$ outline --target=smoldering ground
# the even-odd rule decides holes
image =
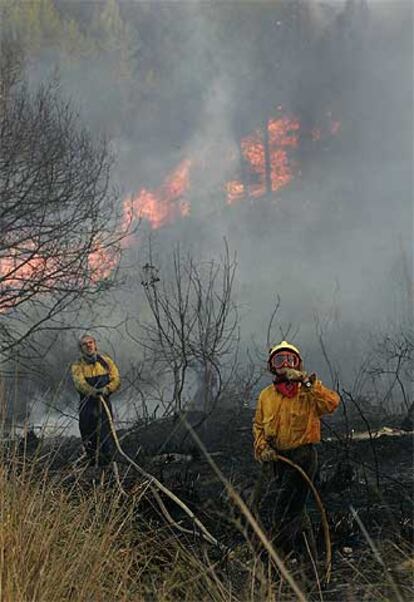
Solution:
[[[120,25],[129,29],[129,69],[125,76],[117,71],[117,49],[110,49],[98,56],[68,61],[64,52],[47,47],[28,68],[34,80],[43,78],[57,59],[63,91],[79,105],[82,118],[97,132],[108,132],[118,162],[113,180],[120,189],[120,203],[143,190],[155,191],[182,160],[190,159],[189,186],[184,195],[191,212],[152,231],[144,218],[125,249],[121,272],[123,283],[97,310],[95,318],[79,313],[80,330],[123,322],[127,314],[146,316],[137,288],[139,267],[146,261],[145,240],[151,232],[164,280],[169,278],[168,256],[176,242],[198,260],[217,256],[225,237],[239,264],[233,293],[241,319],[242,346],[253,339],[264,351],[267,324],[277,294],[282,300],[273,335],[277,340],[290,323],[310,367],[329,377],[317,335],[321,330],[329,353],[343,380],[349,382],[376,334],[405,328],[412,313],[412,138],[412,36],[410,3],[362,2],[350,0],[346,2],[216,3],[116,3]],[[299,145],[289,155],[292,167],[291,182],[273,193],[228,204],[224,184],[237,176],[240,141],[277,113],[278,106],[300,121]],[[60,1],[55,3],[61,17],[72,17],[87,31],[100,5]],[[127,370],[140,351],[125,338],[110,330],[102,333],[113,345],[122,370]],[[55,357],[49,360],[57,382],[63,375],[55,351],[64,348],[67,357],[76,337],[58,335],[52,348]],[[337,133],[312,142],[312,129],[324,128],[332,118],[340,124]],[[115,18],[108,3],[106,18]]]

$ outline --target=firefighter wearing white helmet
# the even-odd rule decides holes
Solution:
[[[278,453],[290,459],[301,467],[312,480],[317,472],[317,453],[315,445],[320,442],[320,416],[334,412],[339,403],[339,397],[337,393],[325,387],[315,374],[308,375],[304,368],[301,353],[295,345],[284,340],[270,348],[268,358],[268,368],[273,376],[273,382],[259,393],[253,427],[255,458],[263,464],[262,474],[256,489],[256,504],[260,505],[264,481],[275,476]],[[298,472],[284,463],[279,463],[277,472],[282,486],[273,513],[274,519],[272,527],[277,545],[287,551],[295,547],[299,535],[305,524],[309,523],[306,513],[306,501],[309,493],[307,484]]]

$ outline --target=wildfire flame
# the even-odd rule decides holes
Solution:
[[[298,146],[300,124],[296,118],[281,117],[269,119],[266,124],[268,145],[270,187],[272,192],[276,191],[290,183],[293,177],[292,163],[289,159],[288,150]],[[245,161],[248,181],[247,188],[241,180],[232,180],[226,184],[227,202],[233,204],[245,196],[260,197],[266,193],[266,162],[265,133],[263,129],[257,128],[254,133],[242,139],[240,144],[242,155]]]
[[[97,283],[109,277],[118,265],[119,259],[116,253],[97,243],[94,250],[87,257],[87,267],[84,271],[78,263],[77,253],[73,251],[74,268],[74,274],[69,273],[67,266],[70,265],[70,252],[66,253],[64,260],[61,256],[42,255],[35,252],[35,244],[28,242],[25,249],[14,248],[10,250],[8,256],[0,258],[0,313],[16,307],[25,297],[26,292],[29,297],[34,293],[41,292],[46,293],[58,286],[64,275],[68,285],[75,287],[82,284],[82,280],[86,279],[92,283]]]
[[[119,261],[119,254],[111,249],[108,249],[97,243],[95,250],[90,253],[88,257],[88,265],[91,282],[98,282],[109,278],[118,265]]]
[[[16,251],[13,249],[9,257],[0,258],[0,274],[7,284],[7,289],[20,289],[25,282],[31,279],[36,278],[38,281],[42,274],[47,274],[49,267],[46,259],[36,255],[25,259],[20,258]],[[5,288],[4,282],[1,288]]]
[[[293,152],[299,146],[300,122],[296,117],[279,115],[284,107],[278,106],[279,116],[270,118],[266,124],[266,130],[259,128],[241,140],[240,149],[246,167],[243,181],[241,177],[228,181],[225,185],[226,202],[231,205],[247,197],[259,198],[268,192],[274,192],[288,185],[293,180],[295,169]],[[133,221],[145,219],[154,230],[174,222],[179,217],[188,216],[191,208],[188,196],[190,188],[190,173],[195,161],[191,159],[185,157],[167,177],[162,185],[152,191],[142,188],[138,194],[124,200],[122,229],[126,232]],[[46,257],[17,250],[11,250],[8,257],[0,258],[0,291],[3,297],[0,311],[14,307],[17,303],[12,291],[23,289],[33,279],[47,291],[48,282],[59,269],[60,258]],[[88,257],[88,277],[92,283],[108,278],[117,267],[119,260],[118,255],[98,242]],[[338,135],[341,125],[329,111],[326,115],[326,122],[323,127],[316,127],[309,132],[312,142],[318,142],[328,135]],[[129,244],[126,236],[120,242],[122,247]],[[234,162],[238,159],[234,153],[229,159]]]
[[[186,193],[190,187],[190,180],[189,175],[192,162],[190,159],[184,159],[167,178],[165,182],[153,192],[143,188],[136,197],[129,198],[124,201],[124,220],[129,222],[133,219],[144,219],[148,221],[153,229],[157,229],[174,221],[177,217],[189,215],[190,209],[190,204],[185,198]]]
[[[246,165],[246,183],[241,178],[230,180],[225,184],[226,202],[231,205],[247,197],[259,198],[266,193],[266,137],[268,145],[268,160],[270,191],[274,192],[288,185],[295,176],[295,164],[292,152],[299,146],[300,122],[295,116],[285,116],[271,117],[266,124],[267,132],[260,128],[242,139],[240,143],[241,153]],[[144,188],[134,197],[127,198],[124,202],[124,220],[130,222],[136,219],[144,219],[149,222],[152,229],[157,229],[189,214],[191,207],[187,196],[190,189],[190,172],[194,164],[194,160],[186,158],[167,177],[164,183],[152,192]],[[330,110],[326,115],[327,125],[324,129],[315,127],[310,133],[311,139],[315,142],[323,139],[327,134],[336,135],[340,128],[340,122],[334,120]],[[236,161],[236,153],[230,156],[231,161]],[[279,113],[284,109],[280,104],[277,108]]]

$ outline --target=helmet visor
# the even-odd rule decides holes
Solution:
[[[270,366],[275,369],[279,369],[283,367],[296,368],[298,367],[300,362],[300,358],[294,353],[286,351],[282,351],[277,353],[271,358],[270,362]]]

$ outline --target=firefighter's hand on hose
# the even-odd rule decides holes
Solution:
[[[105,397],[106,396],[109,394],[107,387],[96,388],[95,386],[94,390],[94,394],[95,396],[99,396],[101,395]]]
[[[310,388],[316,380],[316,375],[317,374],[313,373],[309,376],[305,371],[301,371],[289,368],[285,368],[284,375],[288,381],[293,382],[299,382],[305,385],[306,388]]]
[[[269,448],[265,448],[261,453],[259,458],[261,462],[275,462],[278,460],[278,456],[277,452],[273,449]]]
[[[283,370],[283,375],[288,381],[293,382],[304,382],[308,379],[308,375],[305,371],[301,371],[291,368],[287,368]]]
[[[312,387],[316,380],[316,374],[314,373],[310,374],[312,375],[307,375],[306,373],[306,377],[301,381],[306,390],[310,391],[312,388]]]

